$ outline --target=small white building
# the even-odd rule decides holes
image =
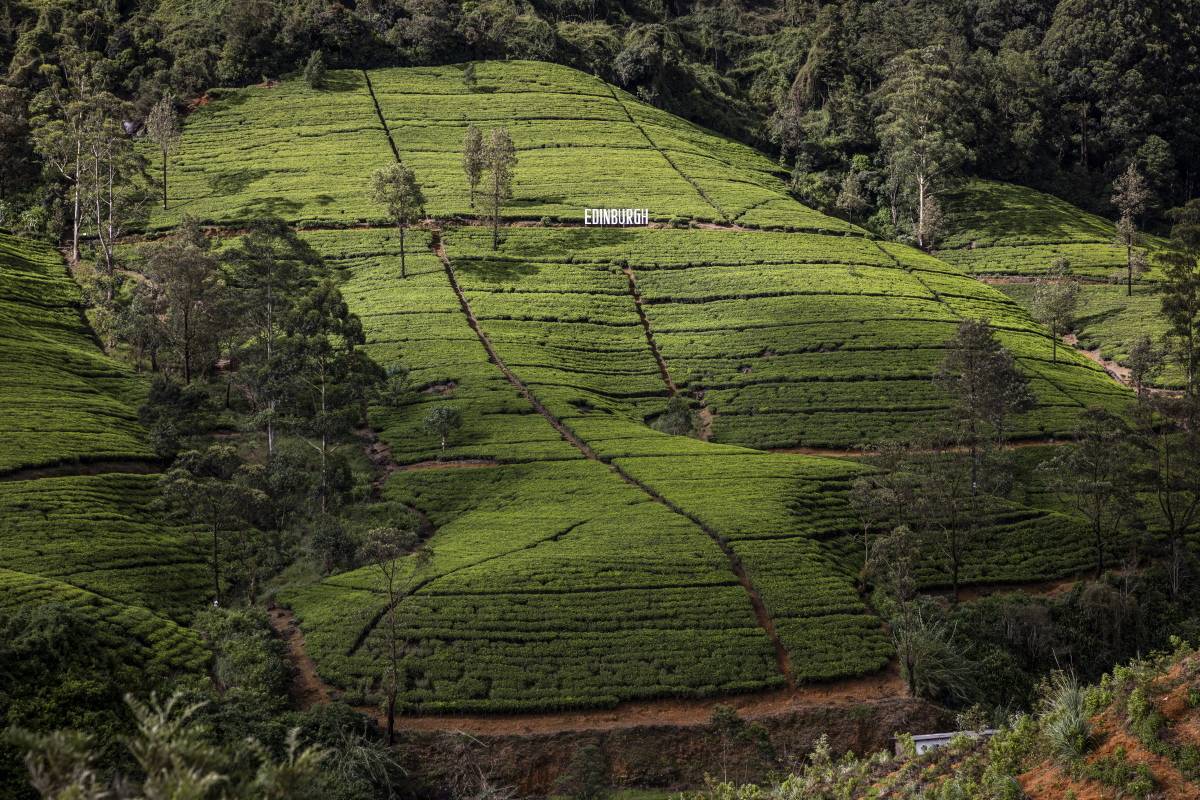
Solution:
[[[980,739],[988,739],[997,732],[993,729],[985,729],[977,731],[958,731],[917,735],[911,736],[918,756],[930,750],[941,748],[960,735]],[[897,736],[895,747],[896,754],[901,756],[901,742]]]

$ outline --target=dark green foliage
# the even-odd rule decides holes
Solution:
[[[266,494],[255,486],[254,468],[246,465],[233,447],[228,445],[212,445],[203,451],[190,450],[180,454],[170,470],[162,476],[160,484],[165,502],[175,515],[203,528],[208,538],[209,560],[214,604],[220,605],[227,576],[221,575],[225,563],[235,568],[234,579],[242,583],[249,597],[253,599],[260,576],[261,539],[250,531],[255,512],[268,500]]]
[[[324,87],[327,72],[324,55],[322,51],[316,49],[310,56],[305,66],[303,74],[305,80],[312,89],[319,89]]]
[[[424,420],[424,427],[426,431],[435,435],[440,439],[442,452],[445,452],[448,439],[453,432],[462,427],[463,422],[461,412],[456,408],[445,405],[439,405],[429,411]]]
[[[1143,763],[1136,764],[1132,763],[1123,747],[1117,747],[1112,753],[1097,759],[1082,770],[1087,777],[1120,791],[1123,796],[1143,800],[1150,797],[1155,788],[1155,782],[1149,766]]]
[[[89,731],[102,741],[110,741],[128,729],[128,717],[122,704],[123,687],[142,681],[138,670],[100,642],[98,629],[85,614],[66,605],[51,602],[0,610],[0,735],[10,725],[43,730],[70,726]],[[24,783],[25,770],[16,749],[0,737],[0,798],[30,797],[29,793],[16,788]],[[103,753],[102,762],[111,766],[113,754]]]
[[[684,436],[694,434],[696,427],[695,417],[686,398],[680,395],[674,395],[669,400],[665,410],[651,421],[651,426],[656,430],[673,435]]]

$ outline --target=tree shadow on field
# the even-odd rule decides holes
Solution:
[[[337,70],[328,72],[319,91],[324,92],[345,92],[366,91],[366,83],[361,72],[354,70]]]
[[[587,256],[591,249],[602,249],[610,252],[613,247],[632,242],[639,236],[636,230],[632,228],[595,226],[587,227],[553,228],[554,244],[569,255]],[[628,256],[623,253],[615,255],[605,252],[605,256],[616,262]]]
[[[522,208],[550,205],[564,205],[566,201],[565,196],[544,196],[513,199],[508,203],[509,207]]]
[[[263,178],[271,173],[265,169],[246,169],[210,173],[205,176],[213,195],[223,197],[236,194],[244,190],[250,183]]]
[[[1093,314],[1081,315],[1076,318],[1076,328],[1079,330],[1085,330],[1089,327],[1102,324],[1111,320],[1118,319],[1126,309],[1124,308],[1110,308]]]
[[[280,196],[256,199],[239,207],[236,215],[240,218],[246,218],[250,219],[263,217],[274,216],[285,218],[302,208],[302,203]]]
[[[464,275],[470,275],[490,282],[501,283],[518,283],[521,279],[538,274],[541,270],[541,266],[536,263],[483,259],[462,259],[456,265],[457,270]]]

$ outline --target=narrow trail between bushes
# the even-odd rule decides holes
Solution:
[[[645,310],[645,305],[637,283],[636,275],[632,267],[627,262],[622,265],[622,271],[626,277],[630,293],[650,350],[658,366],[659,371],[671,396],[679,395],[679,390],[671,375],[667,364],[657,344],[652,325]],[[698,423],[696,434],[701,441],[711,440],[714,418],[714,414],[708,407],[705,401],[705,392],[701,389],[693,391],[691,395],[699,405],[696,415]]]
[[[1062,335],[1062,342],[1074,348],[1088,359],[1101,366],[1111,377],[1127,386],[1133,386],[1132,373],[1129,368],[1119,365],[1116,361],[1104,358],[1098,350],[1087,350],[1080,345],[1077,334],[1072,333]]]
[[[452,264],[446,252],[440,230],[434,232],[430,246],[441,262],[450,285],[456,296],[468,324],[475,333],[490,360],[521,395],[565,440],[581,452],[585,458],[602,463],[627,483],[639,489],[649,497],[689,521],[709,536],[725,555],[733,572],[749,597],[757,621],[768,637],[776,653],[777,666],[790,687],[795,684],[789,655],[780,637],[761,597],[736,553],[719,533],[693,514],[683,509],[631,475],[614,463],[600,458],[594,450],[542,404],[529,388],[505,363],[482,327],[458,281]]]
[[[373,499],[378,500],[382,498],[387,480],[393,473],[404,469],[393,460],[390,447],[380,438],[375,430],[369,427],[363,427],[356,431],[362,442],[365,454],[375,470],[371,483]],[[422,540],[427,540],[436,532],[436,528],[423,510],[404,502],[402,505],[418,518],[418,533]]]
[[[362,70],[366,87],[373,104],[376,113],[395,159],[399,163],[403,163],[398,148],[392,135],[390,128],[387,123],[373,88],[368,70]]]
[[[1104,369],[1111,378],[1130,388],[1136,388],[1131,369],[1103,356],[1098,349],[1087,349],[1080,344],[1077,334],[1069,333],[1061,336],[1061,341]],[[1159,387],[1144,386],[1142,390],[1149,394],[1160,396],[1177,397],[1181,395],[1181,390],[1168,389]]]
[[[319,676],[315,663],[307,652],[304,635],[290,610],[279,607],[270,607],[268,611],[268,619],[271,627],[286,647],[288,659],[292,667],[292,680],[289,693],[297,707],[302,710],[331,703],[333,698],[333,691]]]
[[[158,474],[164,471],[163,464],[156,459],[102,459],[73,463],[21,468],[0,474],[0,482],[31,480],[51,478],[108,474]]]
[[[678,389],[670,374],[668,367],[657,345],[652,328],[644,308],[643,300],[638,287],[635,273],[628,263],[623,263],[622,271],[626,278],[629,290],[649,348],[657,364],[661,376],[669,391],[672,396],[678,394]]]

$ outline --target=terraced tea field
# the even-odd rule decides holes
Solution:
[[[1075,274],[1096,279],[1108,279],[1126,274],[1126,250],[1115,243],[1116,231],[1112,222],[1084,211],[1063,200],[1026,187],[976,179],[947,201],[947,228],[949,233],[939,245],[938,257],[972,274],[1031,275],[1045,272],[1056,259],[1067,257]],[[1155,246],[1158,240],[1150,239],[1149,244]],[[1153,270],[1145,278],[1154,278]]]
[[[759,448],[850,447],[903,435],[942,420],[948,403],[931,379],[958,322],[965,317],[989,317],[1030,377],[1041,405],[1015,423],[1014,436],[1036,437],[1070,432],[1079,411],[1087,405],[1119,406],[1127,395],[1094,364],[1068,350],[1052,365],[1050,339],[1006,296],[915,250],[855,237],[710,230],[637,229],[614,232],[513,228],[496,255],[480,231],[465,229],[448,234],[447,245],[465,292],[504,356],[555,412],[592,438],[606,438],[595,426],[610,426],[615,402],[637,423],[663,408],[666,388],[649,353],[623,269],[633,274],[653,338],[676,388],[702,400],[713,417],[712,441]],[[603,455],[622,455],[603,442],[596,446]]]
[[[1009,297],[970,278],[965,267],[869,236],[791,200],[775,164],[762,155],[665,114],[587,75],[545,63],[477,63],[473,88],[457,66],[334,73],[329,89],[313,90],[297,82],[215,94],[186,120],[171,211],[153,215],[152,226],[169,227],[184,213],[231,226],[267,211],[288,219],[339,274],[345,298],[364,323],[369,351],[383,366],[408,368],[413,397],[399,409],[371,408],[371,421],[395,463],[382,494],[426,513],[434,528],[428,562],[407,561],[398,615],[406,642],[405,708],[418,712],[517,711],[610,706],[631,699],[720,695],[871,673],[892,656],[888,636],[855,587],[861,560],[848,489],[870,465],[770,449],[847,448],[902,436],[943,421],[948,403],[931,378],[959,321],[987,316],[1032,382],[1039,405],[1015,424],[1014,437],[1043,438],[1069,432],[1087,405],[1122,406],[1130,396],[1095,364],[1068,350],[1052,363],[1050,339]],[[377,571],[364,567],[279,593],[296,614],[322,677],[354,695],[378,691],[386,600]],[[1057,511],[1011,504],[996,511],[962,567],[966,582],[1031,580],[1079,571],[1091,558],[1080,524]],[[459,160],[463,134],[469,123],[509,128],[520,156],[508,221],[550,218],[555,226],[506,226],[497,252],[484,228],[460,223],[473,214]],[[397,157],[416,171],[434,221],[409,233],[408,278],[399,278],[397,236],[364,201],[369,173]],[[653,220],[702,223],[701,227],[583,228],[584,207],[649,207]],[[676,394],[690,402],[698,427],[695,436],[672,436],[649,427]],[[465,420],[444,448],[421,424],[429,410],[455,407]],[[919,566],[922,586],[945,585],[945,567],[932,556]],[[437,460],[469,462],[473,469],[438,469]],[[1100,233],[1082,230],[1073,242],[1090,245]]]
[[[156,476],[116,472],[85,474],[91,470],[122,469],[124,461],[145,462],[153,458],[135,413],[147,386],[116,361],[104,355],[82,316],[79,291],[57,252],[45,245],[0,233],[0,406],[3,422],[0,457],[0,608],[54,601],[76,610],[92,623],[116,658],[141,668],[152,679],[173,671],[201,669],[206,658],[198,636],[183,625],[207,595],[207,571],[197,537],[164,520],[157,506]],[[35,477],[43,473],[61,472],[64,477]]]
[[[460,161],[466,125],[507,126],[517,147],[520,165],[506,218],[582,221],[584,207],[648,207],[655,220],[678,218],[804,230],[849,230],[849,224],[806,208],[789,197],[778,165],[750,148],[701,129],[647,105],[593,77],[565,67],[533,62],[483,62],[476,64],[476,87],[466,87],[460,66],[332,72],[325,88],[314,90],[297,80],[264,87],[209,92],[207,103],[190,115],[169,181],[170,209],[151,211],[150,227],[170,227],[185,213],[206,222],[235,223],[266,214],[305,224],[349,225],[362,221],[383,221],[366,192],[371,172],[392,157],[392,145],[421,179],[431,216],[474,215]]]
[[[1075,322],[1075,329],[1080,347],[1096,351],[1101,357],[1124,364],[1132,347],[1141,336],[1149,336],[1156,345],[1161,346],[1168,327],[1161,314],[1162,298],[1154,284],[1135,285],[1133,296],[1127,296],[1125,285],[1111,285],[1085,284],[1080,287],[1080,300]],[[1023,307],[1030,306],[1034,288],[1031,284],[1010,284],[996,287]],[[1169,365],[1151,383],[1156,386],[1167,388],[1181,388],[1184,380],[1182,372],[1177,366]]]
[[[1051,365],[1047,338],[1006,298],[932,258],[855,238],[758,232],[512,228],[496,254],[479,228],[456,228],[419,241],[445,250],[418,254],[410,278],[400,280],[390,231],[310,231],[305,238],[344,272],[346,297],[363,319],[372,353],[380,362],[409,364],[419,398],[400,412],[375,411],[377,426],[400,462],[437,457],[437,442],[414,429],[426,408],[442,402],[457,406],[469,423],[451,439],[448,458],[495,459],[498,467],[395,472],[387,496],[427,511],[436,526],[431,563],[411,572],[399,609],[414,679],[403,699],[414,711],[505,711],[605,706],[634,698],[710,695],[861,674],[880,668],[890,651],[881,629],[854,589],[857,555],[846,492],[862,468],[851,462],[786,455],[656,433],[643,423],[664,407],[672,386],[712,397],[716,390],[677,370],[676,356],[699,349],[667,346],[674,318],[681,338],[695,325],[713,341],[735,329],[711,323],[738,319],[704,307],[731,297],[766,301],[758,312],[742,308],[741,319],[762,319],[749,336],[781,326],[832,331],[836,324],[792,325],[810,298],[820,297],[828,310],[869,299],[875,316],[893,322],[863,333],[864,346],[915,324],[903,353],[923,347],[931,356],[907,369],[937,412],[945,407],[930,382],[939,343],[953,331],[957,309],[988,308],[1027,368],[1045,405],[1030,416],[1053,431],[1067,430],[1087,400],[1118,402],[1128,395],[1084,359]],[[323,676],[344,688],[378,677],[384,597],[374,570],[361,569],[282,595],[298,615]],[[1060,514],[1014,505],[991,521],[987,542],[967,554],[967,581],[1011,581],[1067,574],[1085,565],[1090,555],[1080,525]],[[932,561],[923,567],[923,583],[942,585],[946,574]],[[829,411],[844,428],[859,425],[853,408]],[[842,390],[858,404],[866,381],[846,380]],[[932,320],[921,320],[905,303],[919,300]],[[825,347],[827,373],[845,356]],[[726,412],[720,407],[712,427],[718,439]],[[639,315],[634,290],[644,299],[645,324]],[[724,290],[731,275],[745,282]]]
[[[119,362],[103,355],[82,314],[80,290],[69,275],[60,255],[49,246],[0,233],[0,394],[0,475],[17,469],[83,461],[153,458],[136,417],[146,386]]]
[[[1101,357],[1123,363],[1132,344],[1145,333],[1160,344],[1166,327],[1160,316],[1161,300],[1156,290],[1157,270],[1153,268],[1139,279],[1130,298],[1125,287],[1126,255],[1124,248],[1114,244],[1115,228],[1111,222],[1075,207],[1065,201],[1019,186],[975,179],[952,201],[949,223],[951,231],[937,257],[975,274],[995,276],[996,288],[1026,310],[1031,306],[1033,285],[1020,281],[1044,273],[1057,258],[1068,258],[1073,273],[1083,279],[1075,329],[1081,347],[1097,351]],[[1182,378],[1176,369],[1168,369],[1153,382],[1157,386],[1178,387]],[[1145,243],[1154,251],[1166,245],[1157,237],[1145,237]]]

